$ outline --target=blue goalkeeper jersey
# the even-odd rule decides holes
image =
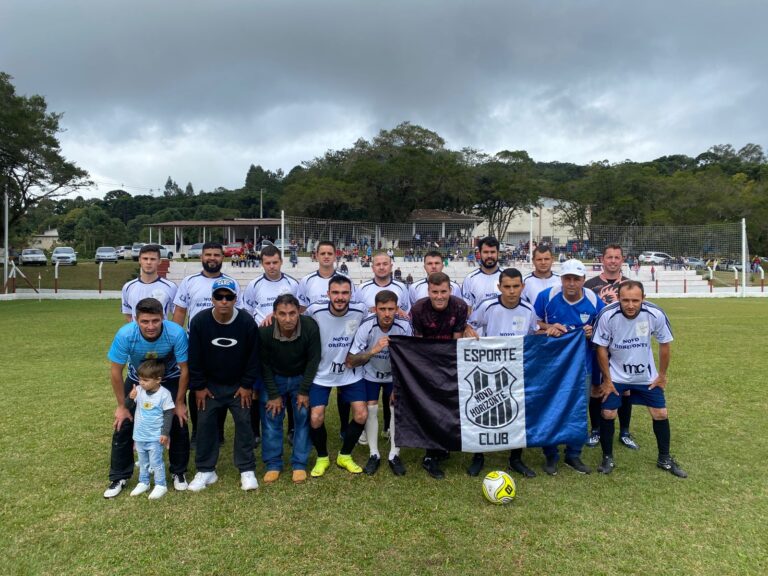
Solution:
[[[188,362],[188,342],[185,330],[177,324],[164,319],[162,332],[156,340],[150,342],[144,338],[136,322],[127,323],[119,329],[114,338],[107,356],[110,361],[122,365],[128,364],[128,375],[131,380],[138,381],[137,368],[144,360],[153,359],[158,359],[164,362],[166,370],[162,383],[178,379],[180,375],[179,362]]]

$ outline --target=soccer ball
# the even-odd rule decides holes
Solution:
[[[494,504],[508,504],[512,502],[516,494],[516,486],[514,480],[510,475],[503,471],[492,471],[484,479],[482,485],[482,491],[485,499]]]

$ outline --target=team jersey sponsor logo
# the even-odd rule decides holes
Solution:
[[[239,343],[236,339],[221,337],[220,338],[216,338],[211,341],[211,344],[218,347],[227,348],[235,346]]]

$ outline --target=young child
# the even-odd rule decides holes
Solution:
[[[174,402],[169,391],[160,385],[165,369],[164,362],[152,359],[142,362],[137,371],[140,387],[134,386],[125,405],[130,409],[135,405],[133,437],[139,458],[139,482],[131,493],[131,496],[136,496],[149,490],[150,472],[154,473],[155,487],[149,495],[149,499],[159,499],[167,492],[163,448],[169,446],[169,436],[174,410]]]

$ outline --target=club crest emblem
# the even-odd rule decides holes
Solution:
[[[470,387],[471,394],[465,405],[465,412],[468,419],[478,426],[492,429],[505,427],[517,418],[519,411],[519,405],[511,393],[512,386],[516,380],[515,376],[504,367],[495,372],[488,372],[476,366],[465,378]]]
[[[646,321],[638,321],[636,324],[636,336],[640,337],[644,337],[648,336],[649,332],[649,323]]]

